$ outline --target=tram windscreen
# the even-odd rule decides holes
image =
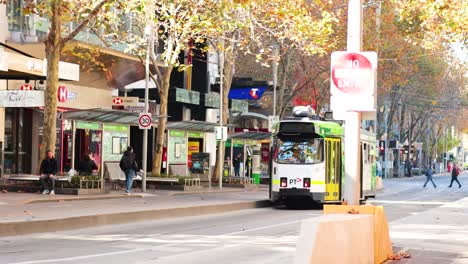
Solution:
[[[323,161],[323,139],[319,138],[314,138],[312,139],[278,139],[277,143],[277,147],[275,155],[276,162],[280,163],[301,164],[310,164],[319,163]]]

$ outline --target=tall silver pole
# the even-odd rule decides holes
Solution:
[[[224,81],[224,59],[225,61],[224,54],[224,33],[222,38],[221,43],[222,44],[221,49],[219,61],[220,65],[220,101],[219,118],[220,128],[222,131],[223,123],[223,105],[224,93],[223,89],[224,89],[223,85]],[[219,149],[219,188],[222,189],[223,170],[224,164],[223,159],[224,161],[223,154],[224,146],[223,135],[222,135],[218,145]]]
[[[360,205],[360,192],[361,188],[360,177],[360,165],[359,167],[361,153],[360,148],[360,131],[362,114],[359,112],[349,111],[345,119],[345,139],[344,139],[346,155],[345,164],[345,185],[344,200],[350,205]],[[348,17],[347,52],[360,52],[362,47],[362,30],[363,26],[362,19],[362,0],[349,0]]]
[[[385,141],[384,158],[384,162],[381,164],[383,165],[382,168],[384,168],[384,172],[383,177],[385,178],[389,178],[388,171],[389,173],[387,166],[386,166],[388,162],[388,149],[389,145],[388,136],[388,117],[389,113],[388,108],[388,104],[387,100],[385,100],[384,107],[385,107],[384,111],[385,117]]]
[[[398,140],[398,144],[401,144],[401,130],[402,108],[401,110],[402,106],[401,100],[399,100],[398,105]],[[397,177],[400,177],[400,165],[401,161],[400,156],[401,158],[401,152],[400,154],[401,149],[398,149],[397,160]]]
[[[443,157],[444,159],[444,173],[447,169],[447,157],[448,159],[447,150],[447,128],[448,127],[444,126],[444,153],[445,157]]]
[[[279,49],[279,45],[277,44],[275,44],[273,48],[273,53],[272,51],[273,59],[272,67],[273,75],[273,115],[276,116],[276,111],[277,97],[276,92],[277,82],[278,62]]]
[[[147,37],[149,37],[147,42],[147,46],[145,66],[145,103],[144,112],[147,113],[149,112],[149,77],[150,71],[149,73],[150,54],[153,50],[154,44],[152,20],[150,19],[149,23],[146,29]],[[147,165],[147,155],[148,149],[147,151],[148,139],[148,129],[144,129],[143,134],[144,132],[143,139],[143,144],[142,167],[143,172],[142,181],[142,192],[146,192]]]

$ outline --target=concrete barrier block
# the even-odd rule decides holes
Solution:
[[[336,263],[357,264],[369,264],[374,263],[374,242],[373,217],[369,215],[335,214],[323,215],[317,218],[303,221],[301,226],[300,235],[297,243],[295,264],[319,264],[323,263],[332,264]]]
[[[383,206],[366,205],[362,206],[356,205],[357,206],[349,205],[324,205],[324,214],[344,214],[348,213],[361,214],[372,215],[373,219],[374,247],[374,263],[380,264],[386,261],[389,257],[393,255],[393,250],[392,245],[389,234],[389,228],[387,220],[385,214]]]

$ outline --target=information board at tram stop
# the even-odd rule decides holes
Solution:
[[[330,80],[331,92],[330,106],[335,120],[345,120],[346,112],[351,111],[363,112],[363,119],[375,119],[377,95],[377,52],[350,52],[338,51],[331,54],[331,76]]]
[[[151,127],[152,122],[152,118],[150,113],[140,113],[138,121],[140,130],[141,129],[150,129]]]
[[[219,126],[215,128],[215,133],[217,142],[218,141],[226,141],[228,137],[227,129],[228,128],[224,126],[222,127]]]

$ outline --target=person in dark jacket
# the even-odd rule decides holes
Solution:
[[[43,188],[43,194],[46,194],[55,195],[54,188],[55,182],[55,178],[58,171],[58,165],[57,160],[53,157],[53,153],[50,149],[46,153],[46,158],[41,162],[40,171],[41,176],[40,177],[41,184]]]
[[[460,175],[460,171],[456,163],[453,163],[452,167],[451,176],[451,181],[449,186],[447,187],[451,188],[454,181],[455,181],[459,184],[459,188],[463,187],[462,186],[459,181],[458,178],[459,173]]]
[[[138,167],[136,161],[136,157],[132,147],[130,145],[124,153],[120,162],[120,167],[125,174],[126,176],[126,188],[125,193],[129,195],[132,187],[133,179],[135,176],[138,169]]]
[[[427,178],[426,182],[424,183],[423,187],[424,189],[429,181],[433,183],[434,188],[438,188],[437,187],[432,178],[433,174],[433,171],[431,165],[427,165],[426,174],[425,174]]]
[[[78,169],[80,175],[84,175],[87,176],[92,175],[93,170],[98,170],[97,164],[91,159],[89,155],[85,155],[79,164]]]
[[[233,164],[235,176],[236,177],[240,177],[240,170],[241,154],[239,153],[234,157]]]

